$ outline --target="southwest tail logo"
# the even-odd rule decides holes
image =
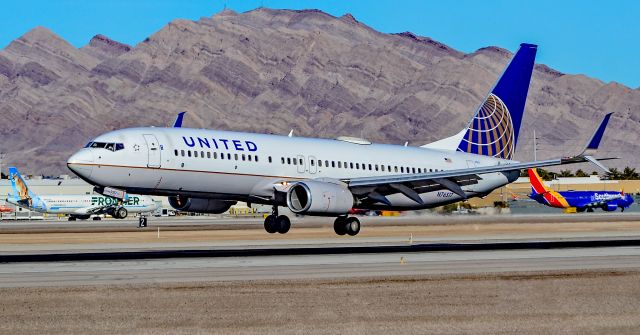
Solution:
[[[535,168],[528,169],[528,173],[532,190],[531,198],[542,197],[547,205],[554,207],[562,208],[566,208],[570,207],[568,202],[561,194],[557,192],[552,190],[545,185],[542,180],[538,174]]]

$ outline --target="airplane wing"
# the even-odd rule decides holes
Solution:
[[[536,167],[540,167],[589,162],[596,159],[579,155],[565,158],[530,162],[518,162],[479,167],[416,174],[354,178],[341,180],[346,183],[353,194],[360,195],[365,195],[370,198],[384,203],[388,203],[385,195],[401,193],[420,204],[423,202],[417,194],[442,189],[446,189],[466,199],[462,186],[476,184],[481,178],[481,174],[501,172],[509,172]]]

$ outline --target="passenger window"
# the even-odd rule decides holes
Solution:
[[[335,162],[336,161],[331,161],[331,167],[334,168],[336,167]]]
[[[188,157],[192,157],[191,152],[189,149],[187,152],[188,153]]]
[[[227,153],[227,159],[230,160],[231,160],[231,154],[229,153]]]
[[[287,164],[290,165],[291,165],[291,159],[289,158],[287,158]]]
[[[214,152],[213,154],[213,158],[216,159],[217,159],[217,152]]]
[[[243,155],[242,153],[241,157],[242,161],[245,161],[246,158],[244,153]]]
[[[344,162],[343,165],[346,170],[348,167],[348,163],[346,162]]]
[[[328,167],[329,167],[329,161],[327,160],[325,160],[325,166]]]
[[[400,169],[401,173],[404,173],[404,167],[401,167]]]
[[[220,155],[220,159],[223,160],[225,159],[225,157],[224,153]]]
[[[198,157],[198,152],[196,151],[193,152],[194,157],[198,158],[196,157]]]
[[[252,161],[252,155],[248,155],[247,158],[248,161]]]
[[[201,151],[201,157],[200,155],[201,158],[205,158],[205,156],[204,151]]]
[[[385,166],[383,165],[381,165],[381,169],[384,173],[385,169]]]
[[[178,156],[178,151],[176,148],[174,151],[175,156]]]
[[[356,163],[355,165],[356,169],[359,169],[360,168],[359,163]]]
[[[285,162],[285,158],[283,157],[281,157],[281,163],[284,164]]]
[[[352,162],[350,162],[349,165],[351,169],[354,169],[354,163]]]
[[[318,160],[318,166],[321,167],[322,167],[322,160]]]
[[[207,158],[210,159],[211,157],[211,152],[207,152]]]
[[[234,154],[234,157],[237,162],[238,159],[238,154]]]
[[[379,169],[379,167],[377,163],[375,166],[375,171],[378,171]]]
[[[254,161],[257,162],[258,162],[258,157],[256,154],[255,157]]]
[[[183,150],[181,150],[181,156],[184,157],[185,155],[185,151]]]
[[[268,162],[271,163],[272,163],[272,157],[270,156],[268,156]],[[256,162],[257,160],[257,155],[256,157]]]
[[[297,165],[297,159],[294,158],[293,161],[293,165]]]
[[[368,164],[368,168],[371,172],[372,168],[372,165],[370,164]]]
[[[337,164],[338,168],[339,168],[343,167],[341,165],[342,162],[338,161],[338,166]]]

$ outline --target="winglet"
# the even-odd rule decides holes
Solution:
[[[605,116],[598,127],[595,132],[592,136],[583,152],[583,154],[587,152],[588,151],[593,151],[597,150],[601,141],[607,125],[609,121],[611,116],[614,113],[609,113],[605,115]]]
[[[185,111],[179,113],[178,114],[173,124],[173,127],[182,127],[182,121],[183,123],[184,114],[187,112]]]

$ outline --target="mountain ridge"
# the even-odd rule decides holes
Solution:
[[[0,112],[7,122],[0,132],[3,139],[0,149],[8,154],[6,159],[31,173],[66,174],[65,159],[92,137],[109,130],[128,126],[169,124],[178,111],[189,110],[184,126],[284,134],[294,127],[300,136],[334,137],[341,135],[367,137],[376,142],[424,144],[454,134],[465,125],[509,60],[511,52],[493,45],[466,54],[435,40],[408,32],[389,34],[378,32],[348,14],[338,17],[316,10],[278,10],[262,8],[243,13],[228,10],[194,21],[178,18],[133,47],[98,34],[82,48],[75,48],[45,28],[37,28],[17,39],[0,52]],[[640,92],[614,82],[607,83],[581,75],[564,74],[542,64],[536,64],[517,150],[516,158],[529,161],[532,156],[532,128],[540,136],[538,158],[555,157],[579,151],[605,112],[616,111],[602,148],[625,158],[613,166],[640,166],[640,145],[635,137],[640,131]]]

